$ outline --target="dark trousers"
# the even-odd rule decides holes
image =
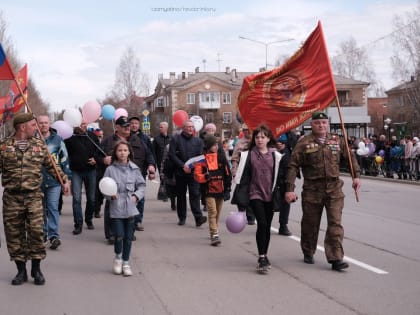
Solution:
[[[271,225],[274,213],[272,209],[272,202],[265,202],[261,200],[254,199],[250,201],[250,205],[256,218],[257,224],[256,239],[258,251],[259,255],[265,255],[267,254],[270,241],[271,229]]]
[[[106,199],[104,210],[104,226],[105,238],[108,239],[112,237],[114,237],[114,230],[110,216],[110,208],[109,210],[110,202],[107,200]]]
[[[200,208],[200,190],[199,185],[192,176],[176,176],[176,187],[177,207],[177,211],[178,217],[180,221],[185,221],[187,213],[186,212],[187,208],[186,199],[187,188],[188,189],[190,206],[195,219],[196,220],[202,216],[202,212]]]
[[[279,215],[279,223],[282,225],[287,225],[288,223],[289,216],[290,212],[290,204],[283,199],[281,201]]]
[[[322,212],[325,206],[327,218],[327,229],[325,235],[324,245],[325,249],[325,254],[328,261],[339,260],[343,259],[344,253],[342,243],[344,235],[343,225],[341,225],[342,211],[344,204],[344,195],[342,191],[343,181],[339,180],[329,182],[324,180],[311,181],[305,180],[302,193],[302,212],[303,212],[301,224],[301,247],[303,254],[313,256],[316,250]]]
[[[122,254],[123,261],[128,261],[130,256],[132,242],[132,238],[134,229],[134,216],[129,218],[115,218],[111,219],[115,233],[114,250],[115,254]]]

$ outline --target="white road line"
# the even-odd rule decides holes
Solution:
[[[379,274],[388,274],[388,272],[370,265],[350,257],[346,256],[344,256],[344,260],[360,267],[369,271]],[[300,238],[296,236],[292,235],[287,237],[298,242],[300,242]],[[317,245],[317,249],[325,253],[325,249],[321,246]],[[274,233],[278,234],[278,230],[277,228],[271,227],[271,231],[276,232]]]

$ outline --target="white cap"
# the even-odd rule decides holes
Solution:
[[[419,142],[419,138],[417,137],[413,137],[412,141],[413,140],[417,142]]]

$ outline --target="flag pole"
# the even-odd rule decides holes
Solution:
[[[342,117],[341,106],[337,94],[336,96],[336,100],[337,106],[340,122],[341,128],[343,132],[344,140],[345,147],[348,158],[349,167],[350,169],[350,173],[353,180],[355,177],[354,169],[352,161],[349,147],[348,143],[348,139],[346,130],[344,126],[343,118]],[[358,192],[356,189],[355,192],[356,201],[359,202],[359,197]]]
[[[14,78],[13,78],[19,91],[19,92],[23,99],[26,107],[29,112],[29,113],[33,113],[32,109],[30,107],[22,90],[17,80],[15,75],[13,73]],[[47,149],[47,153],[50,160],[53,166],[55,173],[56,171],[57,178],[61,185],[64,185],[64,182],[58,170],[56,163],[52,157],[48,150]],[[40,128],[37,120],[35,118],[36,123],[36,127],[39,135],[41,139],[42,140],[46,143],[45,139],[40,130]]]

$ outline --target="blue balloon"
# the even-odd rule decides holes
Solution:
[[[107,104],[102,107],[102,113],[101,113],[103,118],[107,120],[112,121],[115,117],[115,109],[113,105]]]
[[[384,157],[385,155],[385,151],[383,150],[381,150],[378,152],[381,157]]]

